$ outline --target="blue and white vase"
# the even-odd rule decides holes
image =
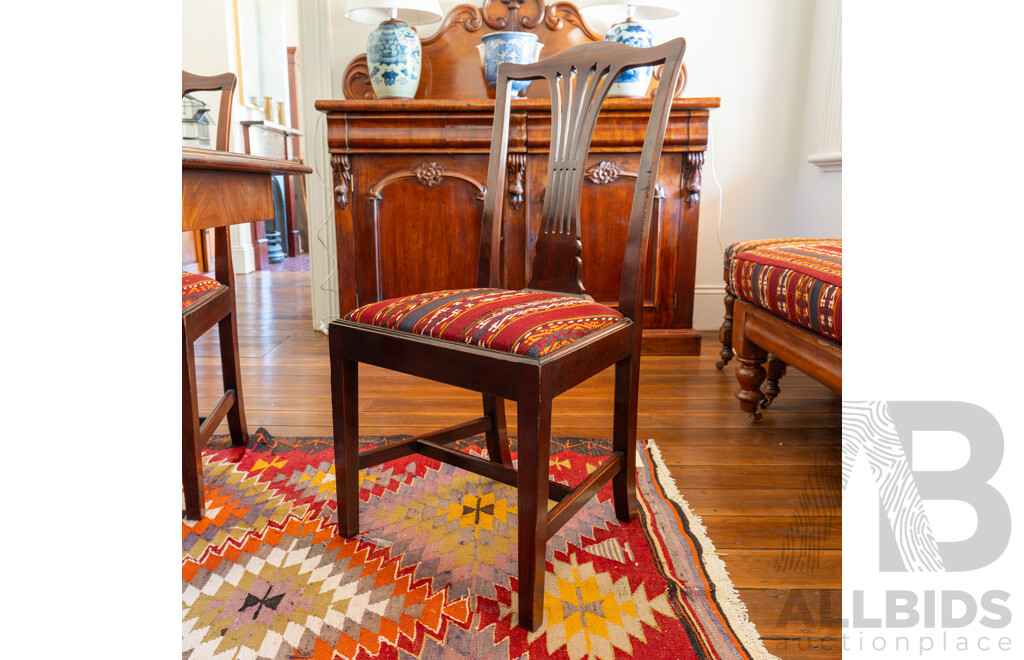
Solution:
[[[609,97],[645,97],[653,72],[653,67],[635,67],[622,73],[611,87]],[[613,26],[605,36],[604,40],[623,44],[634,47],[649,47],[653,45],[653,40],[651,32],[639,23],[632,20],[628,20]]]
[[[414,98],[419,83],[421,70],[421,44],[416,32],[405,23],[397,20],[390,20],[382,23],[370,35],[367,46],[367,64],[372,87],[377,98]]]
[[[482,36],[482,44],[477,48],[481,51],[482,64],[487,82],[492,88],[496,86],[498,65],[503,62],[511,62],[519,64],[526,64],[536,62],[543,47],[538,41],[537,35],[529,32],[509,31],[499,31]],[[513,81],[512,88],[517,94],[528,87],[532,81]]]

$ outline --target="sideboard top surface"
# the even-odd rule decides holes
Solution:
[[[352,112],[375,113],[456,112],[482,112],[493,113],[494,101],[489,99],[460,100],[456,99],[428,99],[394,100],[362,99],[340,100],[317,100],[314,105],[317,110],[328,113],[348,113]],[[601,111],[632,110],[650,110],[654,99],[644,98],[611,98],[606,100]],[[712,109],[720,107],[721,99],[717,97],[699,97],[695,98],[676,98],[672,105],[673,110],[691,110]],[[547,99],[513,99],[511,105],[512,111],[547,111],[551,102]]]

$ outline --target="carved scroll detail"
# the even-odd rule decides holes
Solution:
[[[524,200],[525,189],[524,186],[526,163],[526,154],[508,154],[507,173],[507,192],[510,204],[514,210],[518,210],[521,206]]]
[[[343,209],[347,208],[349,201],[349,193],[351,189],[352,178],[351,171],[351,165],[348,154],[333,154],[331,158],[334,183],[335,204],[339,207]]]
[[[576,27],[582,31],[590,41],[603,41],[603,36],[595,32],[586,24],[577,7],[569,3],[559,2],[547,7],[544,16],[544,22],[547,28],[552,31],[558,31],[565,28],[565,23]]]
[[[704,152],[690,152],[685,155],[684,170],[685,189],[687,196],[687,207],[692,208],[699,202],[701,189],[702,173],[702,168],[704,161]]]
[[[506,7],[508,18],[498,15],[492,10],[495,0],[486,0],[481,13],[484,21],[491,29],[516,31],[531,30],[538,26],[545,11],[544,0],[500,0]],[[530,11],[524,10],[524,16],[519,16],[519,11],[522,6],[529,3],[537,5],[537,12],[535,16],[530,17]]]
[[[610,161],[602,161],[586,169],[583,175],[593,183],[597,185],[606,185],[612,183],[621,177],[637,179],[639,173],[623,170],[617,163]],[[655,183],[654,199],[664,199],[666,195],[664,188],[661,184]]]
[[[366,54],[364,53],[352,60],[344,72],[343,81],[343,92],[346,99],[371,99],[375,98],[368,72],[368,68]]]
[[[677,98],[681,98],[682,94],[686,87],[688,80],[688,74],[685,62],[683,62],[676,82],[676,86],[673,93],[673,97]],[[654,68],[651,84],[646,94],[648,98],[654,98],[664,68],[664,64]]]

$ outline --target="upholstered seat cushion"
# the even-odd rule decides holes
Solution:
[[[600,329],[620,321],[623,317],[620,313],[608,307],[579,298],[534,291],[518,291],[498,289],[467,289],[435,292],[402,297],[369,304],[349,313],[345,318],[350,321],[455,342],[475,345],[489,349],[532,357],[539,357],[564,347]]]
[[[222,290],[226,290],[228,288],[216,280],[197,274],[182,271],[182,311],[183,315],[194,309],[216,295]]]
[[[771,243],[744,247],[732,251],[732,258],[728,262],[730,284],[736,297],[761,307],[783,318],[836,341],[842,342],[842,239],[776,239]]]

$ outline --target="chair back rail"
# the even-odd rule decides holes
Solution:
[[[202,76],[182,70],[182,95],[196,91],[220,91],[221,95],[219,104],[216,145],[218,151],[228,151],[230,135],[230,122],[234,91],[238,77],[229,72],[213,76]],[[234,282],[228,229],[227,226],[214,227],[214,259],[215,279],[230,287]]]
[[[622,72],[635,67],[664,65],[665,74],[659,82],[645,136],[630,214],[619,299],[619,310],[629,319],[640,323],[642,284],[657,175],[676,79],[682,66],[685,41],[680,37],[653,48],[636,48],[612,42],[595,42],[564,51],[530,65],[502,64],[499,68],[478,269],[478,286],[499,287],[501,216],[506,180],[502,164],[506,161],[512,81],[546,79],[551,95],[551,138],[546,189],[528,288],[574,295],[586,294],[581,275],[580,198],[591,138],[602,106],[614,82]]]
[[[230,132],[230,122],[234,90],[237,82],[237,77],[230,72],[213,76],[202,76],[182,70],[182,96],[195,91],[221,91],[217,124],[216,151],[228,151]]]

